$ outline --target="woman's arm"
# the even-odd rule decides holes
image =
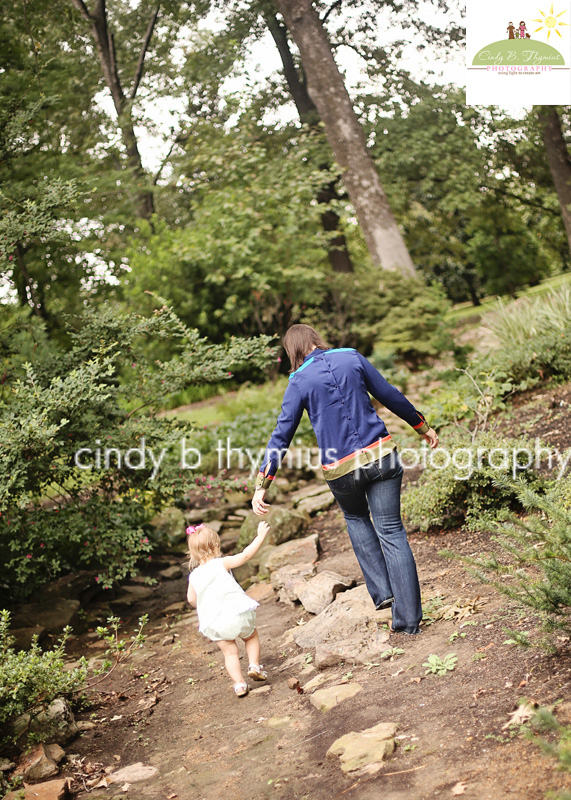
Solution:
[[[291,380],[285,391],[280,414],[273,432],[268,443],[262,463],[260,467],[256,482],[256,490],[262,488],[266,489],[275,475],[280,465],[283,456],[289,447],[302,416],[304,408],[299,390]]]
[[[223,558],[223,566],[228,570],[238,567],[250,560],[259,550],[270,528],[267,522],[261,521],[258,525],[257,534],[256,538],[240,553],[232,556],[227,556]]]

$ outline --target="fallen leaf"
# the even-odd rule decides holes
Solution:
[[[467,786],[466,788],[466,783],[461,781],[456,784],[451,790],[453,795],[460,795],[465,793]]]
[[[405,671],[404,668],[402,668],[396,671],[396,672],[391,674],[392,677],[395,677],[401,674]]]
[[[522,703],[517,709],[510,714],[510,719],[502,726],[502,730],[506,730],[513,725],[521,725],[528,721],[535,713],[535,709],[534,704],[528,703]]]
[[[410,682],[419,684],[421,682],[422,678],[420,677],[414,677],[410,679]]]

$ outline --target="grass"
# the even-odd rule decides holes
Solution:
[[[480,306],[475,306],[469,301],[457,304],[453,308],[447,315],[447,320],[451,322],[458,322],[466,318],[473,316],[481,316],[487,312],[496,310],[497,306],[497,298],[500,297],[507,303],[514,299],[507,295],[492,295],[483,299]],[[518,292],[518,297],[536,297],[566,285],[571,284],[571,273],[563,273],[547,279],[536,286],[525,289]]]
[[[276,381],[258,385],[246,384],[236,391],[230,391],[212,398],[200,405],[196,405],[191,409],[167,411],[164,416],[174,415],[183,420],[189,420],[200,426],[213,425],[233,421],[237,416],[249,413],[268,411],[280,407],[288,378],[281,375]]]

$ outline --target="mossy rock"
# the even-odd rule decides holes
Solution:
[[[300,511],[291,509],[285,506],[273,505],[263,517],[258,516],[251,512],[245,519],[241,527],[238,543],[238,551],[242,550],[256,537],[258,524],[263,520],[269,524],[270,530],[265,540],[265,545],[277,545],[295,538],[301,537],[307,528],[310,519],[308,514]]]

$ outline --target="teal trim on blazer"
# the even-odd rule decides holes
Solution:
[[[330,353],[333,352],[350,352],[355,350],[355,348],[335,348],[324,352]]]
[[[304,362],[297,370],[289,375],[289,379],[290,379],[296,374],[301,371],[312,363],[315,357],[311,357],[308,361]]]

